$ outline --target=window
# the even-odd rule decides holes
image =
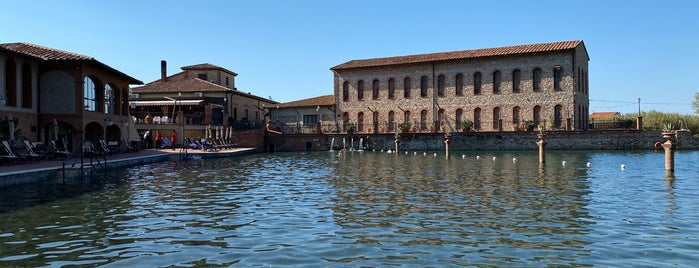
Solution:
[[[554,127],[557,128],[561,128],[562,124],[563,117],[562,112],[562,106],[560,105],[556,105],[554,108]]]
[[[361,81],[358,81],[357,90],[357,99],[359,100],[363,100],[364,98],[364,84],[363,80],[359,80]]]
[[[444,76],[445,75],[439,75],[438,78],[438,85],[437,83],[438,92],[437,92],[439,97],[444,97],[445,78]]]
[[[110,85],[108,83],[106,86],[105,84],[104,97],[104,112],[108,114],[114,114],[114,105],[114,93]]]
[[[6,106],[17,106],[17,94],[16,65],[14,59],[8,58],[5,64],[5,94]]]
[[[390,78],[388,81],[388,98],[390,99],[394,99],[395,97],[395,80],[394,78]]]
[[[372,83],[372,99],[377,100],[379,97],[379,81],[378,79],[374,79]]]
[[[534,107],[533,112],[533,120],[535,123],[537,125],[541,123],[541,106],[538,106],[538,105]]]
[[[426,130],[427,128],[427,123],[426,125],[427,117],[427,110],[422,110],[420,114],[420,129],[422,130]]]
[[[460,128],[462,120],[463,114],[463,110],[459,108],[459,109],[456,110],[455,115],[455,123],[458,129],[459,128]]]
[[[225,86],[229,86],[229,78],[227,75],[225,78]]]
[[[97,110],[96,99],[96,86],[94,82],[91,78],[85,76],[84,81],[84,90],[83,94],[84,102],[84,110],[89,111],[95,111]]]
[[[537,68],[533,70],[532,81],[533,91],[537,92],[541,91],[541,78],[542,74],[541,73],[541,69]]]
[[[303,122],[304,126],[309,126],[314,125],[318,122],[318,118],[317,115],[303,115]]]
[[[364,114],[363,112],[359,112],[358,114],[357,123],[357,131],[362,132],[364,129]]]
[[[403,86],[404,94],[404,98],[410,98],[410,91],[412,86],[411,85],[411,79],[408,77],[407,76],[404,80],[404,88]]]
[[[474,129],[478,130],[479,129],[481,128],[481,109],[479,108],[475,108],[474,111],[473,115],[474,121]]]
[[[30,65],[24,62],[22,69],[22,76],[21,80],[22,86],[22,108],[32,108],[33,100],[33,93],[32,89],[33,85],[32,78],[32,71]]]
[[[446,123],[445,118],[445,110],[443,109],[439,109],[438,112],[438,122],[441,124],[439,125],[444,124]]]
[[[500,109],[499,107],[495,107],[493,110],[493,129],[495,130],[499,130],[500,128]]]
[[[349,101],[349,82],[345,81],[344,83],[343,81],[342,94],[342,98],[345,102]]]
[[[389,111],[388,118],[388,131],[391,132],[395,130],[395,112],[393,111]]]
[[[346,112],[344,112],[342,116],[343,127],[343,131],[347,131],[347,126],[350,121],[349,120],[349,114]]]
[[[372,120],[373,130],[375,134],[378,131],[379,115],[378,111],[374,111],[373,113],[372,111]]]
[[[481,93],[482,80],[482,76],[481,73],[477,73],[479,72],[475,73],[473,78],[474,90],[474,94],[476,95],[480,95]]]
[[[410,116],[410,112],[411,111],[408,110],[404,111],[404,118],[403,122],[407,122],[409,123],[411,121]]]
[[[554,90],[557,91],[561,91],[562,89],[561,85],[562,77],[562,71],[561,66],[555,66],[553,72],[554,70]]]
[[[422,76],[420,85],[421,91],[420,90],[421,97],[427,97],[428,85],[428,80],[427,76]]]
[[[462,96],[463,94],[463,75],[459,73],[459,74],[456,75],[455,80],[455,95],[458,96]]]
[[[514,70],[512,74],[512,92],[514,93],[518,93],[522,91],[520,91],[521,81],[521,74],[520,70]]]
[[[520,122],[520,107],[517,106],[513,108],[512,115],[513,125],[518,126],[519,126]]]
[[[208,81],[208,74],[198,74],[198,78],[205,81]]]
[[[499,71],[495,71],[493,74],[493,92],[494,94],[498,94],[500,93],[501,85],[501,74]]]

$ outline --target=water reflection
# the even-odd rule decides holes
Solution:
[[[40,186],[0,189],[0,266],[173,266],[186,267],[209,266],[294,266],[315,267],[338,266],[551,266],[689,266],[698,260],[699,207],[695,206],[698,167],[678,162],[674,177],[664,177],[662,155],[642,152],[552,152],[547,155],[547,163],[539,165],[536,152],[454,152],[450,159],[419,154],[349,153],[339,156],[335,152],[263,154],[231,159],[201,160],[184,163],[170,162],[141,166],[113,173],[111,177],[65,184],[48,183]],[[699,162],[699,153],[679,153],[676,158]],[[619,170],[620,163],[628,166],[627,170]]]

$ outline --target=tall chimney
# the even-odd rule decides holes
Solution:
[[[167,64],[165,60],[161,60],[161,79],[164,83],[166,81],[167,77]]]

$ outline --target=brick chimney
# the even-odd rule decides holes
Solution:
[[[161,60],[161,79],[163,82],[167,81],[167,64],[165,60]]]

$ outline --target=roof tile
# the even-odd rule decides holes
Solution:
[[[279,104],[280,109],[281,108],[306,107],[321,106],[330,106],[334,105],[335,101],[334,95],[324,95],[321,96],[305,99]]]

